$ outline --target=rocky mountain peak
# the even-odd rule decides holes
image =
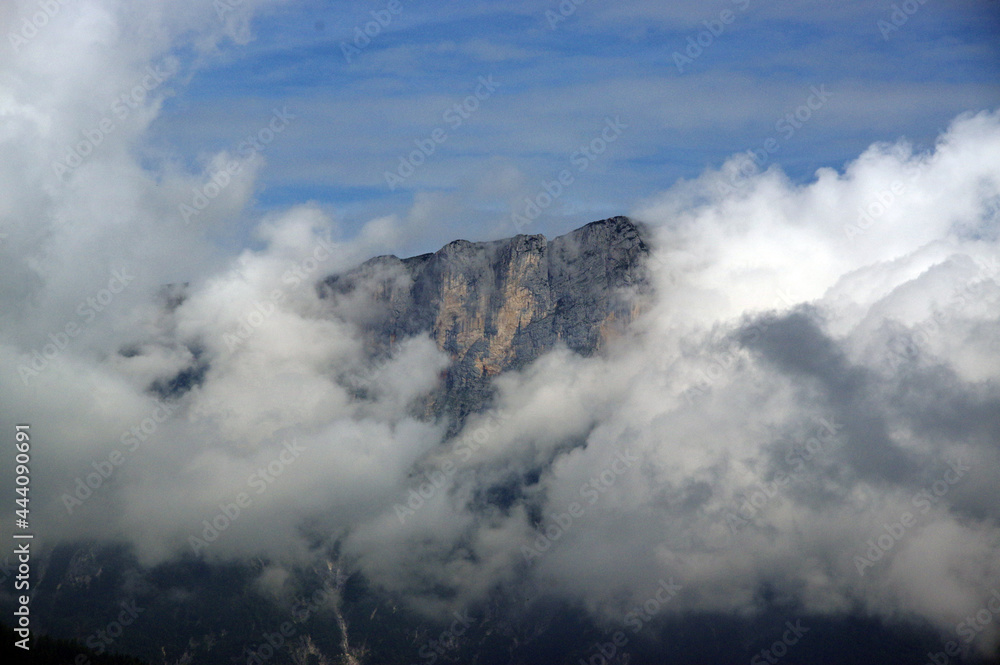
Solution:
[[[366,307],[365,321],[356,321],[367,334],[375,354],[390,352],[394,343],[412,335],[427,334],[452,358],[441,393],[434,398],[433,412],[450,415],[456,424],[489,401],[491,376],[524,366],[561,343],[581,355],[593,355],[636,316],[639,306],[635,296],[649,285],[645,262],[649,252],[644,226],[621,216],[593,222],[549,241],[542,235],[522,235],[487,242],[453,241],[436,252],[403,259],[393,256],[379,256],[344,274],[327,277],[320,286],[320,296],[334,300],[361,296],[376,307]]]

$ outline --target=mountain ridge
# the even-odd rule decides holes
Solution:
[[[623,215],[592,222],[548,241],[541,233],[480,242],[456,239],[436,251],[402,259],[393,255],[377,256],[344,273],[328,276],[318,286],[319,296],[333,302],[356,297],[373,306],[353,322],[363,331],[374,355],[390,353],[398,340],[427,333],[451,359],[441,390],[431,398],[430,413],[450,416],[456,425],[490,401],[490,379],[503,372],[523,367],[561,343],[585,357],[599,352],[613,336],[620,335],[641,309],[637,296],[651,288],[646,262],[650,252],[647,227]]]

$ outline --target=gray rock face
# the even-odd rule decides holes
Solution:
[[[326,278],[319,286],[321,296],[339,302],[360,301],[355,322],[367,333],[374,355],[389,353],[396,342],[413,335],[428,334],[452,359],[441,389],[427,406],[428,415],[448,415],[456,428],[468,414],[484,407],[491,397],[490,378],[507,370],[523,367],[560,343],[585,357],[599,352],[609,338],[619,333],[638,314],[641,293],[648,289],[646,230],[625,216],[597,221],[550,241],[541,235],[519,235],[509,239],[476,243],[458,239],[436,252],[405,259],[389,256],[376,257],[347,273]]]

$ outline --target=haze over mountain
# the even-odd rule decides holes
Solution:
[[[452,360],[439,396],[428,405],[433,413],[451,415],[455,426],[488,403],[491,392],[491,378],[509,369],[523,368],[559,344],[586,357],[606,346],[610,337],[621,333],[638,312],[638,290],[650,284],[644,263],[649,251],[642,238],[640,227],[627,218],[619,217],[590,224],[574,232],[548,242],[541,234],[483,243],[456,240],[437,252],[401,260],[393,256],[374,258],[346,275],[334,275],[324,281],[321,297],[356,300],[361,314],[353,320],[365,330],[376,353],[391,355],[393,342],[429,333],[439,350],[446,352]]]
[[[315,63],[341,51],[306,5],[151,0],[141,8],[108,0],[0,5],[7,48],[0,59],[0,432],[31,424],[32,630],[161,663],[406,663],[421,662],[757,663],[787,652],[787,662],[917,663],[985,660],[1000,646],[1000,230],[1000,113],[995,108],[995,43],[959,27],[993,9],[923,4],[900,33],[878,34],[888,9],[824,3],[750,4],[688,71],[674,73],[671,56],[720,12],[671,2],[583,6],[552,28],[537,4],[410,7],[354,61],[327,65],[350,81],[338,101],[308,96]],[[374,136],[405,134],[403,159],[434,135],[439,114],[471,95],[483,105],[397,190],[383,191],[382,172],[403,150]],[[486,100],[452,83],[493,62],[500,87]],[[228,97],[247,84],[230,67],[275,83],[249,106]],[[839,37],[802,18],[791,39],[770,39],[810,7],[837,24]],[[805,108],[811,116],[789,137],[768,144],[774,123]],[[7,553],[0,605],[13,618],[16,555]],[[448,39],[472,29],[524,36],[503,44]],[[882,93],[874,87],[898,61],[910,64],[909,79]],[[759,45],[760,63],[719,68],[748,41]],[[570,60],[576,81],[564,89],[552,64]],[[2,536],[25,531],[8,500]],[[440,59],[465,69],[432,68],[410,89],[411,73]],[[42,11],[47,23],[28,39],[21,22]],[[828,74],[829,102],[808,101]],[[619,114],[628,134],[602,133]],[[310,34],[288,39],[290,20]],[[14,478],[13,451],[0,464]],[[630,59],[642,72],[620,77]],[[727,94],[704,98],[722,80]]]

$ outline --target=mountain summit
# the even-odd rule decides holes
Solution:
[[[648,288],[646,228],[626,217],[620,216],[593,222],[549,241],[542,235],[523,235],[487,242],[453,241],[438,251],[404,259],[393,256],[375,257],[350,272],[328,277],[320,285],[321,298],[360,298],[377,309],[365,308],[365,320],[355,321],[366,333],[376,355],[390,352],[396,340],[427,333],[452,360],[440,394],[433,399],[432,412],[451,416],[456,424],[488,402],[490,378],[507,370],[523,367],[560,343],[582,355],[592,355],[633,319],[639,310],[635,295]]]

